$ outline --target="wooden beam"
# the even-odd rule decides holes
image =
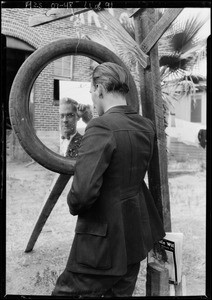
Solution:
[[[167,29],[180,13],[183,9],[184,8],[170,8],[172,9],[167,9],[167,10],[164,14],[154,26],[145,38],[140,45],[141,50],[145,53],[147,54],[158,41],[163,34]]]
[[[29,17],[29,26],[32,27],[38,26],[58,20],[59,20],[76,15],[89,11],[90,9],[87,8],[83,9],[66,9],[60,8],[56,9],[52,8],[45,14],[40,14]]]
[[[157,146],[154,152],[152,162],[150,166],[148,174],[149,180],[149,186],[159,212],[164,224],[165,231],[170,233],[171,229],[170,204],[169,195],[167,169],[167,147],[164,123],[163,102],[162,103],[161,84],[157,44],[150,50],[150,67],[143,69],[139,64],[140,93],[142,108],[142,115],[152,120],[155,125],[157,137]],[[156,21],[155,11],[154,8],[149,8],[142,10],[134,16],[135,26],[135,34],[137,43],[140,44],[152,29]]]

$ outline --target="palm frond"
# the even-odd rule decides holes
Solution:
[[[162,85],[162,94],[166,95],[166,98],[169,98],[178,101],[182,99],[182,98],[191,94],[195,94],[197,89],[197,88],[192,76],[188,75],[172,81],[163,82]]]
[[[158,43],[162,94],[164,114],[167,114],[167,111],[173,109],[173,101],[178,101],[189,94],[196,93],[197,86],[204,89],[204,78],[196,77],[192,74],[194,67],[201,59],[206,57],[206,39],[201,37],[199,34],[200,30],[207,20],[204,19],[200,20],[196,17],[188,20],[176,20],[165,33]],[[130,18],[125,13],[119,21],[114,19],[111,15],[101,11],[97,13],[107,26],[107,30],[102,29],[92,34],[94,35],[89,35],[91,39],[104,45],[110,49],[119,56],[131,71],[135,71],[139,64],[144,65],[142,59],[145,58],[138,45],[135,40],[135,31],[134,24]],[[140,82],[138,72],[133,73],[138,75],[134,77],[137,86],[139,86]],[[158,17],[160,18],[162,14],[159,10]]]
[[[200,35],[199,34],[200,30],[205,23],[207,22],[208,18],[209,17],[202,19],[198,19],[198,16],[185,20],[182,20],[178,18],[177,19],[174,23],[166,32],[161,38],[159,41],[159,52],[174,53],[183,54],[189,51],[199,43],[202,39]]]
[[[159,62],[160,66],[167,66],[171,69],[169,70],[175,72],[176,70],[181,69],[186,70],[188,61],[187,59],[183,59],[178,55],[174,54],[172,55],[165,55],[160,58]]]
[[[108,33],[113,41],[118,47],[122,44],[121,48],[126,47],[129,52],[135,56],[135,59],[142,65],[140,66],[146,67],[147,65],[148,56],[142,51],[141,50],[139,46],[136,42],[130,35],[123,27],[120,23],[119,21],[114,18],[105,10],[98,11],[98,13],[100,20],[101,18],[106,25],[107,25],[108,29]]]
[[[123,13],[119,19],[119,21],[122,26],[131,37],[135,40],[135,30],[134,19],[129,17],[130,16],[126,13]]]

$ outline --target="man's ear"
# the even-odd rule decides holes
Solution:
[[[105,94],[105,89],[103,85],[102,84],[98,84],[97,88],[98,90],[98,94],[99,98],[103,98]]]

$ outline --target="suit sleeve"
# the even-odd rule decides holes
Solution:
[[[85,132],[79,152],[75,167],[75,172],[71,189],[68,194],[67,201],[71,215],[77,215],[83,212],[91,207],[97,199],[100,193],[100,189],[102,185],[104,172],[107,168],[110,162],[113,152],[115,149],[115,141],[113,136],[113,132],[106,126],[97,118],[90,121]]]

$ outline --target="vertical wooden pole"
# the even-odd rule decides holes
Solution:
[[[165,268],[156,263],[149,263],[147,267],[147,275],[146,288],[146,292],[147,296],[169,296],[169,273],[168,269]]]
[[[158,53],[157,43],[149,52],[150,64],[145,70],[140,65],[139,67],[140,86],[141,88],[140,92],[142,109],[142,115],[152,120],[156,127],[157,141],[157,146],[154,152],[148,175],[149,177],[149,186],[159,212],[163,220],[165,231],[171,231],[171,219],[170,212],[169,191],[168,187],[167,164],[166,138],[165,134],[163,106],[162,102],[161,87]],[[146,9],[141,9],[134,14],[135,28],[135,34],[137,43],[140,45],[152,28],[156,22],[155,8],[148,8]]]

